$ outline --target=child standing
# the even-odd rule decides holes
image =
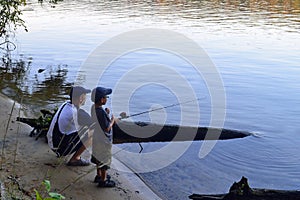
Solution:
[[[106,104],[108,95],[112,93],[112,89],[101,87],[95,87],[92,92],[91,99],[94,103],[91,110],[92,119],[95,124],[94,135],[93,133],[92,155],[91,162],[97,165],[97,174],[95,178],[94,182],[98,183],[98,187],[115,187],[115,181],[110,180],[110,176],[107,175],[107,171],[110,167],[112,155],[112,140],[113,135],[112,128],[115,122],[115,116],[109,117],[109,109],[104,109],[102,106]]]

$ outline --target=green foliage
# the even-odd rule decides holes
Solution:
[[[37,119],[36,122],[37,127],[46,128],[47,130],[50,125],[53,117],[55,113],[58,109],[59,108],[55,108],[53,111],[53,112],[46,110],[49,112],[45,114],[44,114]]]
[[[20,26],[24,27],[26,31],[27,31],[24,20],[21,19],[22,12],[20,8],[21,6],[25,6],[26,4],[26,0],[0,0],[0,37],[4,37],[10,29],[12,25],[12,27],[15,31],[16,29],[16,28]]]
[[[44,179],[43,184],[45,187],[45,189],[48,195],[47,197],[43,198],[40,193],[36,190],[35,189],[36,196],[36,200],[61,200],[66,198],[62,195],[58,193],[54,192],[50,192],[51,188],[51,185],[49,180],[45,180]]]
[[[26,5],[26,0],[0,0],[0,38],[4,38],[8,33],[11,29],[15,30],[19,27],[23,27],[26,31],[28,31],[26,27],[25,22],[21,17],[22,13],[21,7]],[[46,1],[52,4],[56,4],[61,1],[64,1],[62,0],[48,0]],[[45,1],[43,0],[37,0],[38,2],[42,3]]]

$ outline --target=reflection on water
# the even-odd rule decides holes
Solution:
[[[68,87],[77,75],[77,70],[88,54],[98,43],[121,31],[131,30],[135,28],[154,27],[170,28],[181,31],[193,37],[192,39],[201,41],[201,38],[211,40],[213,35],[224,36],[231,40],[227,35],[234,34],[261,34],[255,29],[270,30],[270,36],[272,31],[279,30],[278,34],[289,32],[295,33],[299,33],[300,0],[288,0],[277,1],[271,0],[241,0],[227,1],[215,0],[211,1],[207,0],[199,1],[198,0],[188,1],[181,0],[175,1],[168,0],[160,1],[129,1],[125,0],[115,1],[82,0],[78,1],[65,0],[56,4],[49,4],[45,1],[41,5],[34,0],[30,0],[24,10],[24,14],[25,20],[28,24],[29,33],[20,33],[18,36],[25,54],[32,56],[31,71],[50,66],[58,66],[56,80],[61,76],[67,83],[57,83],[63,85],[62,91],[53,91],[53,87],[49,87],[50,92],[44,91],[42,96],[52,104],[55,96],[53,92],[59,92],[58,98],[65,94],[65,87]],[[26,78],[26,86],[18,88],[25,91],[23,92],[30,94],[29,89],[33,84],[37,87],[31,91],[40,95],[42,86],[48,91],[48,86],[46,82],[39,84],[35,73],[31,72]],[[47,71],[49,77],[45,81],[51,82],[54,75]],[[68,68],[68,79],[62,70],[66,70],[65,66],[73,66]],[[287,40],[287,42],[294,42]]]
[[[67,82],[66,79],[68,71],[65,66],[50,67],[46,70],[40,68],[36,74],[35,72],[34,77],[29,79],[29,72],[31,68],[31,58],[26,61],[23,59],[19,59],[21,60],[13,61],[8,65],[0,68],[0,78],[1,92],[11,98],[17,101],[25,104],[30,106],[34,110],[41,108],[53,108],[59,101],[63,101],[68,93],[72,83]]]

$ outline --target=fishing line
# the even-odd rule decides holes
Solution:
[[[120,114],[121,116],[120,120],[122,119],[126,119],[132,117],[144,114],[149,113],[160,110],[173,107],[180,105],[181,105],[193,102],[198,101],[207,97],[205,95],[204,97],[198,98],[195,99],[182,102],[176,103],[166,106],[158,108],[156,108],[145,111],[138,113],[137,113],[127,116],[122,115],[122,113]]]
[[[193,99],[194,100],[190,100],[182,102],[176,103],[166,106],[158,108],[152,109],[138,113],[133,114],[128,116],[123,116],[125,115],[122,113],[120,114],[121,118],[117,118],[120,120],[125,119],[136,116],[152,112],[168,108],[173,107],[180,105],[181,105],[193,102],[198,101],[201,99],[207,98],[205,97],[207,96],[202,96],[204,97]],[[140,142],[139,144],[138,142],[140,149],[139,153],[141,153],[143,150],[143,148]],[[126,113],[124,114],[126,115]]]

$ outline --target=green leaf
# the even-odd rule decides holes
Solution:
[[[40,195],[38,191],[35,189],[34,190],[36,194],[36,200],[43,200],[43,199]]]
[[[50,192],[51,186],[50,181],[48,180],[44,180],[43,183],[45,186],[48,193]]]
[[[49,196],[54,199],[57,200],[65,199],[66,198],[62,195],[58,193],[50,192],[49,191]]]

